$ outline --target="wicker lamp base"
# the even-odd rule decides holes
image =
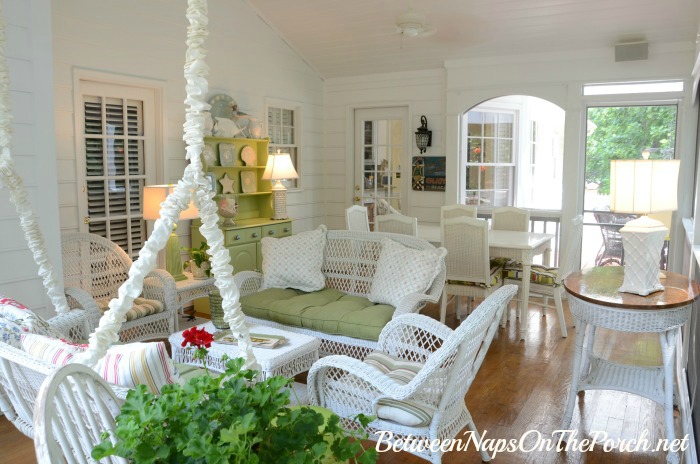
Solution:
[[[273,215],[272,219],[275,220],[288,219],[287,213],[286,188],[278,189],[272,188],[273,211]]]

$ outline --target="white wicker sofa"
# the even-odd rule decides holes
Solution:
[[[269,270],[274,270],[269,263],[271,256],[265,247],[275,243],[277,253],[285,254],[299,235],[278,239],[263,239],[263,273],[244,271],[235,274],[234,279],[241,293],[240,306],[250,322],[314,336],[321,339],[321,354],[343,354],[360,359],[376,348],[379,334],[384,325],[399,315],[419,312],[429,302],[435,303],[439,300],[445,281],[445,250],[417,237],[398,234],[341,230],[327,230],[322,226],[325,236],[321,270],[321,290],[307,292],[286,288],[265,288]],[[396,304],[376,303],[376,287],[380,281],[391,286]],[[401,293],[417,275],[428,276],[426,287],[420,291]],[[299,258],[299,267],[313,251],[306,247]],[[294,269],[295,263],[286,262],[281,265]],[[430,264],[422,262],[425,256]],[[394,253],[389,256],[389,247]]]

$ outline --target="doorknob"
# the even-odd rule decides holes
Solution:
[[[360,190],[360,186],[359,185],[355,185],[355,190],[358,191]]]
[[[361,199],[359,196],[355,196],[357,197],[354,197],[354,201],[357,203],[359,203]]]

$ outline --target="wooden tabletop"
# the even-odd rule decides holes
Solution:
[[[656,292],[646,296],[642,296],[631,293],[618,292],[618,288],[622,285],[624,278],[624,266],[606,266],[585,269],[581,271],[572,273],[565,279],[564,285],[567,292],[582,300],[601,305],[629,309],[660,310],[686,306],[700,295],[700,284],[694,281],[690,281],[686,276],[669,272],[661,271],[660,283],[665,286],[665,290]]]

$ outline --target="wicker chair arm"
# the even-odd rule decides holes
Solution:
[[[101,316],[101,312],[97,304],[91,295],[86,291],[77,287],[66,287],[64,290],[69,302],[69,306],[73,309],[77,308],[85,310],[90,313],[94,313]]]
[[[234,281],[240,292],[240,296],[245,296],[259,291],[262,284],[262,274],[255,271],[241,271],[233,275]]]
[[[70,342],[81,342],[87,340],[90,334],[94,328],[92,324],[87,311],[79,308],[75,308],[66,313],[59,314],[47,320],[50,326],[57,331],[65,336]]]
[[[367,384],[378,391],[383,395],[399,400],[406,399],[415,389],[406,390],[405,386],[382,374],[367,364],[354,358],[343,355],[333,355],[322,358],[313,364],[308,374],[308,384],[310,400],[314,405],[323,405],[320,396],[323,389],[322,384],[333,377],[326,374],[335,369],[342,371],[347,375],[355,377],[354,382],[363,383]]]
[[[175,281],[171,275],[166,271],[162,269],[154,269],[144,278],[143,295],[146,298],[161,301],[165,304],[165,311],[177,313],[179,309],[178,305],[177,292]]]
[[[411,293],[403,297],[396,309],[393,315],[393,318],[407,314],[417,313],[428,303],[438,303],[440,296],[439,294],[433,295],[421,293]]]
[[[397,355],[405,350],[407,343],[415,345],[417,341],[415,337],[417,333],[421,333],[423,339],[429,338],[442,341],[446,340],[454,331],[447,326],[432,318],[421,314],[405,314],[398,317],[395,317],[384,326],[379,336],[377,349],[393,355]],[[430,346],[426,346],[430,353]]]

